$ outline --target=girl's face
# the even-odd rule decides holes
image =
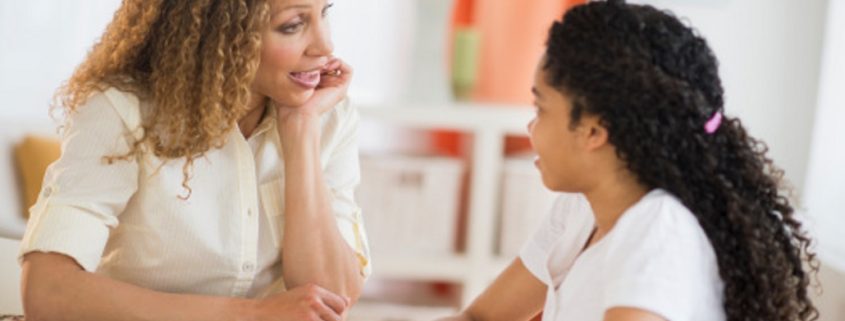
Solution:
[[[320,81],[321,71],[331,57],[333,46],[326,17],[331,6],[326,0],[270,0],[270,24],[262,35],[262,44],[260,62],[252,87],[257,94],[271,98],[281,106],[296,107],[303,105],[313,94]]]
[[[571,99],[547,83],[546,71],[542,69],[542,60],[535,72],[535,78],[532,90],[535,100],[536,115],[528,125],[532,145],[538,156],[534,163],[541,173],[544,185],[551,190],[565,192],[580,192],[584,190],[589,178],[590,167],[588,153],[590,149],[588,135],[589,127],[584,124],[592,121],[583,116],[580,121],[572,127],[570,125],[572,104]]]

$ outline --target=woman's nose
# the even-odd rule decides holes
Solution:
[[[319,56],[327,56],[333,54],[333,43],[331,39],[331,35],[328,22],[323,20],[316,24],[316,28],[313,29],[313,40],[309,48],[308,55]]]

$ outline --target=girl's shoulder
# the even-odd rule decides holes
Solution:
[[[639,221],[638,226],[654,231],[654,229],[665,229],[667,232],[682,229],[690,233],[690,229],[695,230],[702,230],[696,217],[680,200],[672,194],[662,189],[655,189],[650,192],[638,203],[626,213],[631,219]]]
[[[694,316],[701,320],[725,320],[720,314],[723,284],[721,280],[715,251],[693,213],[683,205],[681,201],[666,191],[654,190],[624,214],[603,241],[608,241],[602,249],[598,261],[593,261],[597,268],[601,268],[608,277],[604,285],[605,289],[613,289],[604,300],[606,307],[627,306],[654,312],[672,320],[687,320]]]
[[[670,193],[661,189],[655,189],[649,193],[627,211],[617,222],[609,236],[619,245],[617,249],[623,252],[633,253],[630,245],[635,244],[636,250],[655,255],[681,255],[685,257],[689,255],[713,256],[713,249],[703,228],[694,214],[676,197]]]

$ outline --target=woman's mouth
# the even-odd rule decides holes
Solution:
[[[319,85],[321,78],[321,72],[318,68],[317,70],[302,72],[290,72],[289,76],[293,82],[307,89],[315,89]]]

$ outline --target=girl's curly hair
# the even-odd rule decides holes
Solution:
[[[589,3],[574,8],[551,27],[544,66],[549,83],[573,99],[572,126],[585,114],[596,115],[608,130],[610,143],[615,147],[618,156],[646,187],[664,189],[675,195],[694,213],[714,248],[724,286],[724,308],[728,320],[784,321],[817,319],[818,313],[808,296],[810,273],[818,273],[818,262],[810,248],[811,241],[796,216],[783,184],[783,174],[766,155],[767,148],[764,143],[750,136],[737,118],[725,117],[720,127],[710,135],[703,128],[709,118],[724,110],[723,91],[718,72],[718,62],[705,40],[671,13],[645,5],[633,5],[611,0]]]
[[[191,194],[187,183],[193,161],[210,149],[223,146],[227,132],[233,128],[237,120],[247,113],[251,84],[258,67],[261,47],[261,32],[269,20],[269,5],[263,0],[124,0],[102,37],[68,81],[57,91],[54,106],[61,105],[68,115],[84,104],[92,93],[111,87],[130,92],[149,100],[152,108],[143,121],[144,136],[132,146],[129,155],[107,156],[107,160],[126,159],[140,152],[141,146],[148,146],[154,154],[165,159],[185,158],[183,187]]]

